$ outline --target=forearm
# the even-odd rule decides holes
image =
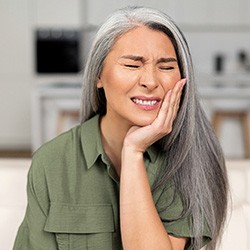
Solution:
[[[123,149],[122,156],[122,167],[120,187],[120,205],[121,227],[122,240],[124,249],[126,250],[137,249],[135,250],[144,249],[142,250],[151,249],[159,249],[169,250],[173,249],[170,238],[167,233],[162,223],[155,207],[150,188],[144,163],[143,158],[143,154],[139,152],[135,153],[128,149]]]

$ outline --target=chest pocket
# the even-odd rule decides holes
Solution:
[[[112,206],[110,204],[92,205],[88,206],[82,205],[76,205],[56,203],[52,203],[49,212],[44,229],[46,232],[55,233],[58,246],[58,250],[96,250],[113,249],[112,244],[112,234],[114,231],[114,222]]]

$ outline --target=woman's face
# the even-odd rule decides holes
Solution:
[[[164,97],[168,90],[172,89],[177,82],[181,77],[176,54],[172,43],[168,37],[162,32],[153,30],[143,26],[132,30],[119,37],[104,62],[104,66],[97,84],[97,88],[103,88],[105,92],[107,104],[107,112],[104,118],[114,124],[125,123],[129,126],[135,125],[140,126],[150,125],[156,117]]]

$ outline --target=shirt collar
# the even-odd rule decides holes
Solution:
[[[150,146],[146,151],[147,156],[148,155],[151,162],[154,163],[156,160],[158,153],[158,151],[156,145],[154,145]]]
[[[88,169],[92,167],[97,160],[99,156],[103,156],[102,157],[103,160],[108,161],[108,160],[103,148],[101,138],[101,134],[99,124],[99,120],[100,116],[99,115],[95,115],[95,116],[91,118],[82,124],[81,131],[81,143],[87,166]],[[157,150],[156,146],[152,145],[146,150],[145,155],[153,164],[156,160],[157,156]]]
[[[81,143],[83,151],[84,156],[85,156],[87,167],[88,169],[92,167],[96,161],[99,156],[102,155],[104,156],[104,151],[102,146],[101,137],[99,126],[99,115],[96,115],[82,124],[81,131]]]

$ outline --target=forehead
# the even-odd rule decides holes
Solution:
[[[145,26],[140,26],[128,31],[117,38],[111,50],[131,50],[135,49],[139,51],[141,50],[143,51],[147,50],[148,51],[155,50],[159,51],[161,50],[170,51],[174,51],[174,47],[170,39],[164,32],[157,30],[151,29]]]

